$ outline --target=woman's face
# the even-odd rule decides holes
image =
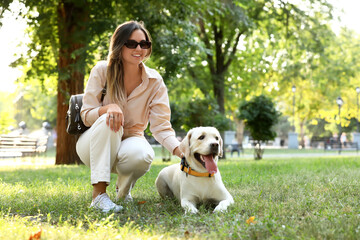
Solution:
[[[124,64],[130,64],[139,65],[145,57],[150,49],[142,49],[139,44],[135,49],[131,49],[127,47],[124,45],[122,48],[122,56]],[[139,29],[135,29],[128,40],[133,40],[137,42],[144,41],[146,41],[146,37],[143,31]]]

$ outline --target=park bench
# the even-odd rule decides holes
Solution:
[[[242,144],[234,143],[233,144],[229,144],[227,145],[227,149],[231,154],[232,157],[233,155],[233,153],[236,152],[239,158],[240,154],[240,152],[244,153],[244,150]]]
[[[48,136],[44,136],[36,138],[23,135],[11,136],[13,135],[2,135],[0,138],[0,158],[14,157],[18,157],[33,156],[46,152],[47,148]]]
[[[333,141],[328,142],[325,142],[324,145],[324,150],[327,151],[333,150],[335,151],[339,151],[339,154],[341,151],[352,150],[356,150],[357,153],[358,151],[358,146],[357,142],[345,142],[343,145],[341,142],[337,141]]]
[[[310,141],[310,147],[316,149],[320,149],[325,148],[325,144],[330,142],[330,137],[325,137],[313,136]]]

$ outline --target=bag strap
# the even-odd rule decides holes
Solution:
[[[107,91],[107,83],[106,81],[104,88],[102,90],[101,102],[103,102],[105,96]]]

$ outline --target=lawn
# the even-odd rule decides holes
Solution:
[[[91,200],[90,172],[86,166],[62,166],[31,164],[18,164],[10,166],[0,165],[0,239],[28,239],[31,234],[42,230],[42,239],[178,239],[186,238],[197,239],[358,239],[360,235],[360,193],[359,189],[360,169],[359,157],[354,156],[326,156],[328,157],[267,159],[259,161],[238,159],[222,160],[219,166],[225,185],[234,198],[235,203],[227,213],[213,214],[211,210],[201,205],[199,214],[186,216],[177,201],[164,201],[159,197],[154,184],[155,179],[159,171],[168,164],[175,163],[174,158],[171,163],[162,163],[160,159],[155,160],[150,171],[138,181],[132,192],[134,199],[133,203],[123,204],[126,210],[119,214],[103,214],[88,208]],[[116,175],[112,175],[112,182],[108,189],[110,197],[115,198],[115,185]],[[251,216],[255,217],[252,223],[247,222]],[[31,159],[36,163],[37,159]]]

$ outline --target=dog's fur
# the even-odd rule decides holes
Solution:
[[[156,180],[156,186],[159,193],[162,198],[169,197],[176,197],[180,202],[186,213],[198,213],[196,205],[202,203],[215,203],[216,205],[214,212],[222,212],[227,210],[228,206],[234,202],[232,197],[223,184],[220,173],[217,168],[218,157],[222,155],[222,139],[217,129],[212,127],[198,127],[190,130],[187,135],[180,144],[180,148],[184,154],[187,162],[192,170],[203,173],[214,173],[213,177],[200,177],[189,175],[185,172],[181,171],[180,164],[175,164],[162,169]]]

